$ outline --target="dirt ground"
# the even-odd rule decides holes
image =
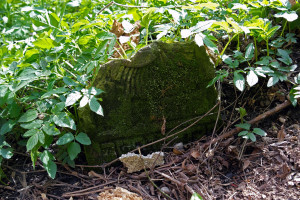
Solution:
[[[235,134],[211,145],[206,144],[212,139],[233,129],[240,117],[235,108],[244,107],[248,113],[245,119],[250,120],[287,101],[286,96],[291,86],[287,83],[282,83],[270,88],[265,87],[266,83],[261,83],[245,93],[239,93],[229,84],[225,82],[221,86],[221,97],[220,114],[223,124],[213,133],[189,144],[177,145],[175,150],[171,144],[163,149],[165,156],[165,164],[157,167],[130,174],[126,172],[126,168],[119,162],[104,168],[85,165],[84,158],[78,161],[75,169],[64,166],[58,163],[58,172],[55,181],[49,178],[38,161],[35,171],[32,167],[29,155],[16,152],[12,159],[4,161],[2,165],[7,177],[0,186],[0,199],[40,200],[55,199],[109,199],[111,198],[98,197],[100,193],[116,187],[120,187],[135,193],[145,199],[165,199],[188,200],[195,191],[206,200],[215,199],[279,199],[296,200],[300,198],[300,112],[299,105],[296,107],[290,106],[254,124],[253,127],[261,128],[267,133],[266,137],[257,136],[257,142],[246,141]],[[298,64],[298,68],[294,74],[300,71],[300,42],[293,47],[292,59]]]

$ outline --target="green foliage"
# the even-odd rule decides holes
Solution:
[[[240,114],[241,123],[239,124],[237,124],[234,126],[244,129],[244,131],[242,131],[237,135],[240,136],[241,136],[247,140],[248,139],[249,139],[254,142],[256,141],[256,137],[255,134],[258,135],[262,136],[266,136],[267,134],[266,132],[259,128],[257,128],[251,129],[251,124],[247,123],[244,122],[244,116],[248,115],[247,114],[246,110],[244,108],[240,107],[240,108],[236,110],[238,110]]]
[[[50,177],[54,179],[57,169],[54,161],[60,158],[59,152],[56,156],[50,144],[56,143],[58,147],[58,152],[66,150],[63,160],[74,167],[74,160],[81,151],[79,143],[83,145],[90,145],[91,141],[85,133],[79,133],[76,124],[78,125],[76,108],[89,104],[92,110],[99,114],[103,115],[102,108],[96,96],[104,91],[89,86],[101,63],[106,62],[113,52],[112,50],[116,41],[115,36],[109,32],[109,24],[112,20],[107,21],[93,11],[101,8],[102,5],[94,1],[73,2],[52,0],[44,1],[1,1],[0,6],[1,35],[0,44],[0,109],[0,169],[2,160],[11,158],[13,154],[13,148],[20,148],[9,144],[15,138],[26,139],[26,149],[30,154],[34,166],[37,159],[41,160]],[[0,179],[4,176],[1,169],[0,172]],[[108,19],[114,19],[111,14]]]
[[[267,86],[271,87],[280,81],[287,81],[289,73],[295,70],[297,66],[292,63],[290,52],[286,47],[296,42],[295,35],[292,29],[298,27],[299,2],[293,6],[286,0],[258,0],[254,1],[246,0],[239,1],[235,0],[169,1],[143,1],[140,8],[140,1],[119,0],[117,4],[107,0],[102,1],[90,0],[75,1],[67,0],[62,1],[56,0],[5,0],[0,2],[0,136],[0,180],[4,175],[1,169],[1,161],[12,156],[13,148],[19,148],[11,143],[15,140],[26,139],[26,150],[30,152],[32,161],[34,166],[37,159],[41,160],[50,177],[54,178],[57,170],[55,159],[74,167],[74,160],[81,150],[80,145],[88,145],[92,143],[85,133],[80,133],[77,127],[79,123],[76,108],[86,106],[99,115],[104,115],[98,96],[104,91],[91,87],[100,66],[111,58],[115,49],[116,37],[110,30],[114,19],[123,22],[125,30],[138,19],[142,27],[140,31],[140,43],[132,50],[126,51],[124,57],[130,57],[134,51],[155,40],[160,40],[168,42],[194,40],[198,46],[204,45],[217,55],[216,66],[222,61],[223,65],[217,67],[216,76],[207,86],[213,86],[217,81],[232,80],[237,89],[242,91],[257,84],[260,79],[267,79]],[[290,92],[290,99],[295,106],[300,95],[300,76],[299,74],[290,82],[294,85]],[[261,135],[262,131],[246,129],[244,136],[254,140],[255,134]],[[58,152],[54,154],[51,146],[55,142],[58,146]],[[127,43],[132,46],[129,40]],[[102,10],[107,5],[106,9]]]
[[[193,194],[190,200],[203,200],[203,198],[197,193],[193,193]]]

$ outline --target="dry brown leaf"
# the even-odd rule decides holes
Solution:
[[[293,7],[296,3],[296,0],[289,0],[290,3]]]
[[[101,174],[99,174],[93,171],[93,170],[89,172],[88,171],[88,176],[91,177],[96,177],[101,179],[105,179],[105,177]]]
[[[176,155],[182,155],[183,153],[184,152],[178,149],[174,148],[173,149],[173,153]]]
[[[280,169],[280,174],[276,175],[282,179],[284,179],[288,176],[291,171],[291,170],[287,163],[284,163],[282,166],[281,171]]]
[[[284,140],[286,135],[284,125],[282,125],[280,130],[278,131],[277,138],[279,142],[283,141]]]
[[[116,50],[113,55],[114,58],[118,58],[123,56],[121,55],[124,55],[125,51],[131,49],[131,47],[126,43],[121,44],[119,38],[122,36],[128,36],[130,37],[130,41],[135,43],[136,45],[139,43],[140,37],[139,38],[140,33],[139,29],[141,28],[140,22],[139,21],[135,22],[134,27],[134,29],[129,33],[125,33],[124,28],[121,22],[114,20],[112,27],[112,28],[110,31],[110,32],[115,34],[118,40],[118,41],[114,46]]]
[[[99,194],[98,199],[99,200],[116,200],[120,199],[125,200],[143,200],[142,197],[123,188],[118,187],[115,189],[110,189],[103,192]]]
[[[41,196],[43,200],[48,200],[48,199],[45,193],[41,193]]]
[[[244,161],[243,166],[243,170],[245,170],[250,164],[250,159],[249,161],[248,159]]]
[[[191,153],[191,156],[196,159],[198,159],[200,156],[200,152],[195,150],[194,149]]]
[[[182,155],[184,151],[184,147],[182,142],[175,144],[173,148],[173,153],[176,155]]]

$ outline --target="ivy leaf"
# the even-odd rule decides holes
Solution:
[[[75,142],[72,142],[68,147],[68,153],[71,160],[74,160],[81,151],[81,148],[79,144]]]
[[[251,88],[253,86],[258,82],[258,77],[251,69],[248,73],[247,77],[246,78],[247,82]]]
[[[75,137],[76,141],[77,141],[82,144],[85,145],[90,145],[91,143],[91,141],[87,134],[80,132],[82,133],[80,133]]]
[[[28,151],[32,150],[38,143],[39,138],[38,134],[35,134],[31,136],[27,142],[26,146],[27,150]]]
[[[64,145],[74,140],[74,137],[72,133],[67,133],[65,134],[58,139],[56,143],[58,145]]]
[[[37,110],[31,109],[29,110],[25,113],[19,118],[18,122],[28,122],[32,121],[37,118],[38,114]]]
[[[266,136],[268,134],[266,132],[259,128],[254,128],[253,131],[255,134],[262,136]]]
[[[239,73],[235,71],[234,74],[234,79],[233,77],[234,85],[241,91],[243,91],[245,87],[245,80],[243,76],[244,75],[242,75]]]
[[[74,121],[70,116],[69,117],[66,113],[62,112],[58,114],[53,117],[53,122],[57,125],[61,127],[72,128],[70,129],[76,130],[76,126]]]
[[[72,105],[82,97],[81,93],[77,91],[74,92],[69,94],[66,100],[65,106],[69,106]]]
[[[92,97],[89,102],[89,105],[91,110],[99,115],[103,116],[104,114],[103,115],[103,110],[101,106],[95,97]]]

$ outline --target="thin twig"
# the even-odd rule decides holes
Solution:
[[[291,105],[291,102],[288,100],[285,101],[285,102],[266,112],[256,117],[248,122],[251,125],[256,123],[284,109]],[[212,144],[213,144],[221,140],[229,137],[234,135],[235,134],[245,129],[239,128],[241,127],[237,127],[233,129],[232,130],[225,133],[216,138],[213,139],[209,141],[204,144],[204,148],[206,148]]]

